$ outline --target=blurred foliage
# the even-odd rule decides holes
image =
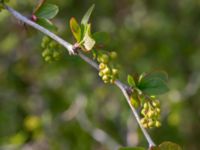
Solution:
[[[101,150],[114,149],[115,146],[126,146],[147,145],[143,136],[137,126],[136,122],[129,108],[122,95],[116,87],[104,85],[94,70],[79,58],[75,56],[69,56],[66,52],[60,61],[48,64],[44,62],[41,55],[42,51],[40,44],[43,35],[39,33],[10,16],[8,12],[4,11],[0,15],[0,135],[0,149],[5,150],[15,149],[26,150],[30,149],[45,150],[86,150],[90,149]],[[58,32],[62,37],[71,42],[75,42],[70,31],[69,20],[73,15],[79,21],[85,12],[92,3],[97,4],[92,19],[92,30],[107,32],[111,35],[111,41],[108,45],[108,49],[117,51],[119,55],[118,61],[121,65],[120,70],[121,73],[120,78],[126,81],[126,75],[136,73],[149,72],[153,70],[165,70],[169,75],[169,83],[170,91],[161,97],[162,125],[159,129],[149,131],[157,144],[167,140],[175,142],[183,146],[184,149],[197,150],[200,148],[199,138],[200,140],[200,94],[199,90],[200,82],[200,38],[200,1],[194,0],[183,0],[165,1],[155,0],[151,1],[145,0],[99,0],[85,0],[81,1],[75,0],[49,0],[49,2],[57,4],[60,10],[56,18],[52,21],[58,25]],[[31,0],[22,1],[20,0],[13,0],[8,4],[29,17],[30,16],[37,1]],[[76,112],[80,105],[81,109]]]

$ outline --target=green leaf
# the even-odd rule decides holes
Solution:
[[[145,93],[151,95],[156,95],[163,94],[169,90],[166,84],[167,78],[167,74],[164,72],[152,72],[152,73],[144,75],[141,77],[137,86],[137,87]]]
[[[104,45],[108,43],[109,43],[110,39],[109,35],[105,32],[97,32],[92,35],[92,36],[94,40],[95,40],[97,45]]]
[[[139,82],[138,88],[144,92],[145,93],[149,95],[157,95],[166,93],[169,90],[166,84],[163,80],[159,79],[152,79],[150,80],[142,80],[140,84]]]
[[[56,16],[59,10],[58,6],[57,5],[49,4],[43,4],[35,13],[36,16],[40,18],[52,19],[53,18]]]
[[[144,148],[140,147],[121,147],[123,148],[119,148],[119,150],[146,150]]]
[[[43,18],[38,18],[36,22],[37,23],[42,26],[48,29],[48,30],[55,31],[57,30],[57,28],[52,22],[47,19]]]
[[[169,141],[165,142],[164,142],[159,145],[160,150],[182,150],[182,149],[178,144],[171,142],[167,142]]]
[[[129,85],[135,87],[136,84],[135,83],[134,78],[130,75],[127,76],[127,81]]]
[[[93,4],[88,10],[83,17],[81,21],[81,24],[87,25],[88,22],[92,12],[94,9],[95,5]]]
[[[73,34],[73,35],[77,41],[78,42],[82,41],[81,40],[81,29],[75,18],[72,17],[70,20],[70,27]]]
[[[157,71],[150,73],[145,76],[144,78],[153,79],[159,78],[160,79],[164,81],[165,82],[167,82],[168,78],[168,76],[166,72],[162,71]]]
[[[87,26],[87,27],[83,40],[83,44],[85,48],[86,52],[87,51],[93,50],[91,49],[93,48],[95,44],[95,40],[93,38],[92,40],[91,33],[91,27],[89,23]]]

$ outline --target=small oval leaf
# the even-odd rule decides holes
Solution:
[[[40,18],[52,19],[53,18],[56,16],[59,10],[58,6],[53,4],[43,4],[35,13],[36,16]]]
[[[77,41],[78,42],[80,42],[81,38],[81,29],[75,18],[72,17],[70,20],[70,27],[73,35]]]

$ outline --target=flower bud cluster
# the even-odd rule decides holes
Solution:
[[[152,98],[146,102],[144,102],[143,107],[141,111],[141,113],[143,116],[143,117],[140,121],[144,128],[145,126],[145,128],[160,127],[161,125],[161,124],[159,120],[160,116],[160,102],[156,99]]]
[[[42,40],[41,46],[43,49],[42,56],[46,62],[53,62],[51,61],[59,60],[60,56],[61,56],[61,52],[59,48],[59,46],[55,41],[50,38],[46,36],[44,36]]]
[[[102,79],[104,82],[105,83],[114,83],[115,81],[118,77],[118,69],[110,67],[109,62],[111,59],[115,59],[117,57],[117,53],[115,52],[110,52],[108,56],[107,54],[102,54],[97,56],[97,60],[99,63],[99,75]]]

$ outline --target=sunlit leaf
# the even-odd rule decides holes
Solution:
[[[91,28],[90,23],[87,27],[87,30],[86,31],[83,39],[84,43],[83,44],[86,50],[86,51],[90,51],[94,46],[95,45],[95,41],[91,36]]]
[[[73,35],[77,41],[78,42],[80,42],[81,38],[81,29],[75,18],[72,17],[70,20],[70,27],[73,34]]]
[[[57,29],[57,28],[52,22],[47,19],[43,18],[38,18],[36,22],[37,23],[42,26],[49,30],[54,31],[58,30]]]
[[[58,6],[57,5],[49,4],[43,4],[35,13],[36,16],[40,18],[52,19],[53,18],[56,16],[59,10]]]
[[[92,12],[94,9],[95,5],[93,4],[87,11],[83,17],[81,21],[81,24],[87,25],[88,22]]]

